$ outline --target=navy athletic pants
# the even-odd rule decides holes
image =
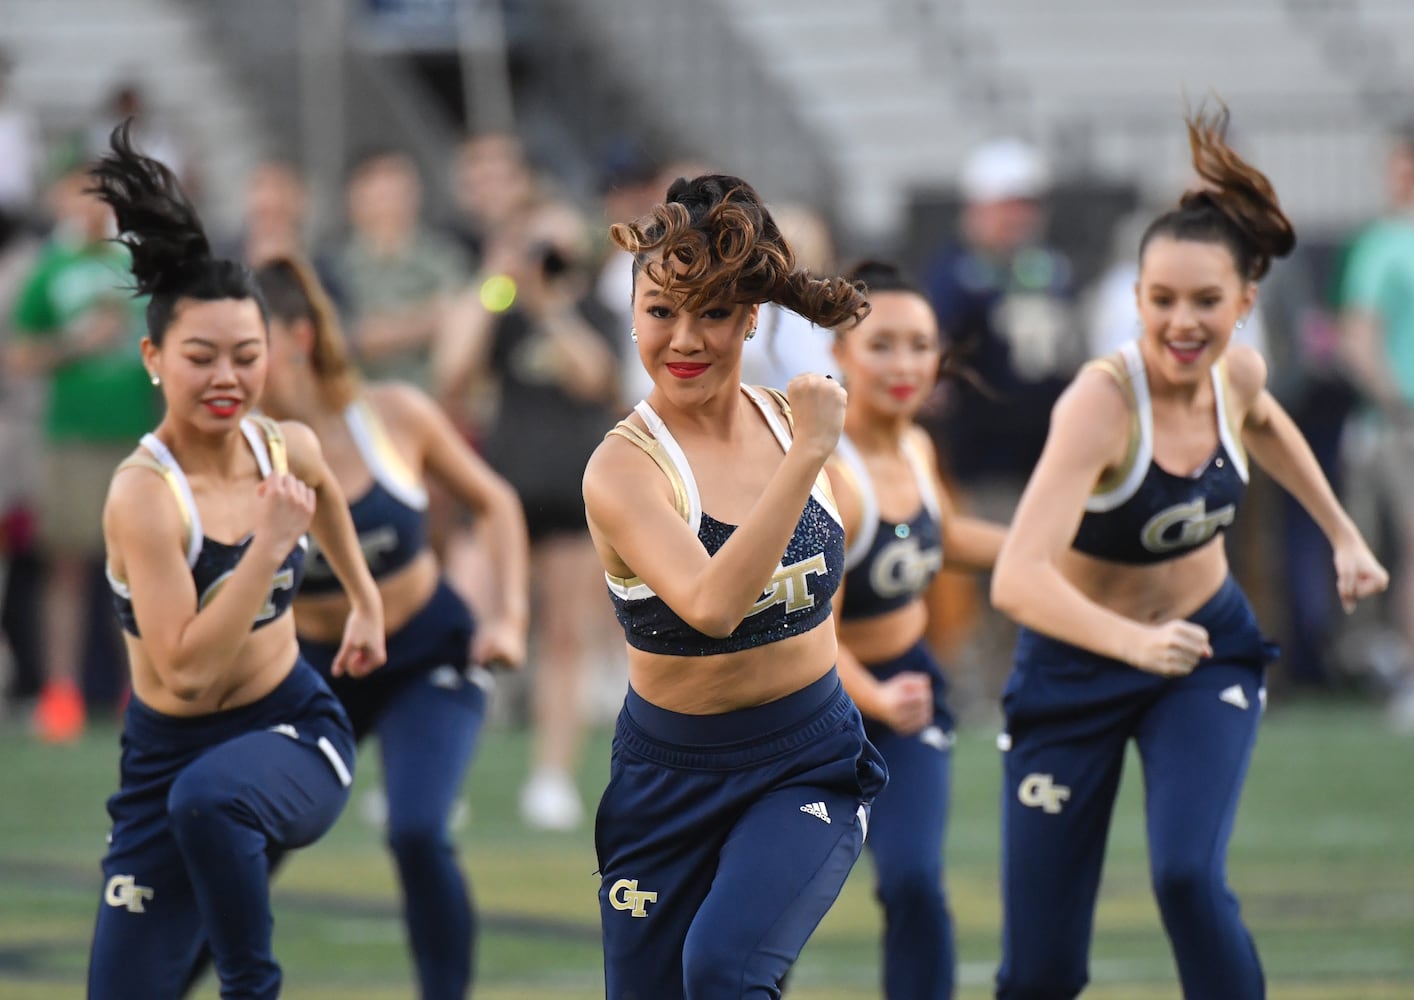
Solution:
[[[945,700],[946,682],[939,665],[922,641],[900,657],[867,667],[881,681],[906,671],[926,673],[932,678],[935,706],[933,723],[918,733],[904,737],[876,720],[866,720],[866,734],[885,760],[890,780],[874,801],[868,844],[877,874],[876,894],[884,909],[884,994],[887,1000],[952,1000],[955,980],[954,932],[943,883],[943,852],[948,811],[953,720]]]
[[[387,665],[364,678],[333,678],[329,683],[348,711],[358,740],[376,732],[381,753],[387,805],[387,835],[403,890],[404,914],[422,1000],[462,1000],[469,994],[473,977],[476,924],[470,889],[461,870],[449,829],[449,819],[458,800],[477,743],[486,708],[486,692],[469,677],[468,664],[474,622],[465,604],[444,581],[424,608],[387,640]],[[321,672],[328,671],[338,648],[303,642],[302,651]]]
[[[659,709],[630,690],[616,729],[610,779],[599,808],[595,833],[602,878],[600,897],[608,1000],[776,1000],[783,977],[837,896],[864,843],[870,803],[887,780],[883,761],[864,735],[860,715],[834,673],[776,702],[718,716],[690,716]]]
[[[348,799],[354,756],[352,730],[343,709],[316,672],[301,660],[274,691],[251,705],[196,718],[165,717],[131,697],[125,716],[120,789],[109,801],[110,848],[102,864],[104,883],[90,959],[88,994],[91,1000],[174,1000],[181,995],[196,957],[205,946],[213,953],[223,999],[273,1000],[281,994],[281,973],[272,953],[268,854],[310,845],[331,827]]]
[[[1231,578],[1190,620],[1207,628],[1215,654],[1183,678],[1165,679],[1024,630],[1017,644],[1015,668],[1003,698],[1007,722],[1002,799],[1004,935],[996,995],[1001,1000],[1071,1000],[1088,981],[1088,953],[1107,834],[1128,740],[1136,741],[1143,767],[1152,883],[1187,1000],[1260,1000],[1266,992],[1257,953],[1226,880],[1226,855],[1264,701],[1263,669],[1275,650],[1263,642],[1249,604]]]

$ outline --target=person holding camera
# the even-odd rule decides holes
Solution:
[[[571,830],[583,820],[583,804],[573,779],[580,749],[587,636],[610,635],[612,621],[602,609],[600,572],[585,520],[580,479],[590,455],[616,419],[619,362],[610,314],[589,295],[587,235],[581,216],[566,204],[546,201],[528,210],[520,225],[506,227],[503,237],[487,249],[484,271],[452,309],[433,363],[442,400],[460,400],[474,384],[490,379],[498,387],[498,404],[479,442],[489,463],[519,491],[525,511],[532,550],[532,581],[538,649],[532,653],[532,720],[535,732],[531,774],[520,799],[523,818],[533,828]]]

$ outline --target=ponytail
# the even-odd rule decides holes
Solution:
[[[315,334],[309,362],[320,384],[325,403],[340,411],[355,399],[360,380],[340,328],[336,309],[312,267],[301,259],[278,255],[261,266],[255,274],[255,285],[267,304],[270,316],[286,323],[308,320]]]
[[[1224,243],[1230,251],[1243,280],[1258,281],[1266,274],[1273,259],[1289,255],[1297,244],[1293,226],[1282,210],[1272,185],[1265,175],[1236,154],[1225,142],[1230,112],[1220,101],[1218,109],[1210,114],[1201,109],[1186,119],[1193,165],[1204,186],[1184,193],[1177,207],[1152,222],[1141,239],[1140,255],[1155,236],[1168,236],[1174,239]]]
[[[130,251],[135,294],[150,296],[147,312],[148,335],[158,347],[173,318],[179,300],[255,299],[265,317],[264,304],[255,288],[250,269],[236,261],[215,258],[200,218],[173,173],[163,163],[137,152],[130,143],[131,118],[112,130],[109,150],[91,170],[94,186],[89,189],[114,210],[122,244]]]

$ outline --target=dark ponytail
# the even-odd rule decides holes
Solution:
[[[1257,281],[1267,273],[1272,259],[1289,255],[1297,244],[1293,226],[1282,210],[1272,185],[1266,176],[1235,153],[1225,142],[1230,113],[1222,102],[1212,114],[1201,109],[1186,119],[1194,168],[1205,184],[1201,189],[1185,192],[1177,207],[1152,222],[1141,239],[1140,256],[1154,237],[1163,235],[1179,240],[1222,243],[1230,249],[1238,271],[1246,281]]]
[[[95,184],[90,190],[114,209],[121,242],[130,250],[136,295],[150,295],[146,316],[149,338],[159,346],[182,298],[210,301],[225,299],[255,299],[265,319],[266,311],[249,268],[236,261],[215,258],[200,219],[173,173],[163,163],[136,152],[130,141],[131,118],[114,129],[110,137],[110,150],[90,171]]]
[[[819,278],[796,266],[795,255],[754,189],[745,181],[729,175],[703,175],[691,181],[679,177],[668,189],[665,202],[655,207],[646,221],[611,226],[611,240],[635,257],[636,265],[668,295],[681,297],[685,308],[695,310],[716,302],[758,304],[773,301],[824,327],[835,327],[867,316],[869,305],[859,287],[842,277]]]

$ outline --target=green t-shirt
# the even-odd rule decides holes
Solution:
[[[1359,236],[1350,250],[1343,277],[1341,298],[1344,308],[1372,313],[1381,323],[1389,369],[1406,400],[1414,404],[1414,219],[1390,218],[1373,223]]]
[[[158,397],[150,384],[140,353],[144,302],[132,298],[128,252],[118,243],[83,246],[56,238],[43,249],[17,299],[13,316],[15,331],[22,337],[62,339],[85,312],[100,304],[117,305],[131,318],[125,333],[110,350],[63,363],[52,371],[45,427],[47,439],[104,443],[136,440],[156,423],[159,412]]]

